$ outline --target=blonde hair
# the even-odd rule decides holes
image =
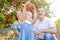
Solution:
[[[28,14],[32,14],[30,11],[26,11],[25,15],[26,14],[27,15]]]
[[[21,10],[17,10],[16,13],[17,14],[22,14]]]
[[[25,14],[25,18],[26,20],[27,16],[33,14],[29,11],[26,11]]]
[[[18,20],[17,15],[18,14],[20,13],[22,16],[22,12],[19,10],[17,10],[15,16],[15,20]]]

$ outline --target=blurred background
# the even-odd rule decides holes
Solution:
[[[57,34],[56,35],[58,40],[60,40],[60,30],[59,32],[60,28],[60,14],[59,16],[60,12],[59,14],[60,10],[60,6],[59,3],[60,5],[60,0],[32,0],[34,1],[30,0],[0,0],[0,40],[8,40],[6,39],[11,40],[13,40],[14,36],[14,33],[12,29],[11,28],[12,23],[13,23],[15,18],[15,14],[16,10],[23,10],[22,7],[23,7],[22,4],[26,4],[27,1],[29,1],[35,5],[36,9],[37,9],[38,6],[43,6],[45,8],[46,12],[46,16],[50,18],[52,18],[52,19],[56,25],[57,29]],[[32,10],[32,12],[33,12],[33,11]]]

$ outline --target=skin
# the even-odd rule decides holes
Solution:
[[[37,18],[36,9],[35,6],[32,3],[30,3],[30,1],[26,2],[26,4],[23,5],[24,7],[23,8],[24,9],[22,13],[23,13],[23,17],[24,19],[23,20],[25,20],[25,18],[26,16],[25,16],[25,13],[27,11],[31,12],[31,10],[34,10],[34,13],[33,14],[31,14],[31,18],[28,19],[31,19],[33,26],[35,23]],[[26,9],[26,6],[27,4],[32,4],[34,6],[34,8]],[[32,17],[35,17],[33,19],[31,19]],[[33,15],[33,16],[32,15]]]
[[[57,32],[56,27],[51,27],[50,29],[46,29],[40,30],[35,30],[35,32],[37,35],[41,32],[45,33],[49,33],[56,34]],[[39,22],[43,22],[45,14],[46,14],[44,8],[42,7],[40,8],[38,8],[38,19],[41,21]]]
[[[27,11],[26,14],[25,18],[26,16],[26,20],[30,21],[34,26],[36,19],[32,19],[32,13],[29,11]]]
[[[30,21],[31,23],[32,21],[32,13],[28,11],[26,13],[26,20]]]

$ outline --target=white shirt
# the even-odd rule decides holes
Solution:
[[[31,24],[32,24],[30,21],[26,20],[25,21],[26,23]]]
[[[48,29],[52,27],[56,27],[53,21],[50,19],[46,17],[45,17],[43,21],[44,22],[40,22],[38,18],[36,22],[34,25],[34,30],[39,30],[44,29]],[[40,33],[39,36],[39,38],[44,39],[44,33]]]

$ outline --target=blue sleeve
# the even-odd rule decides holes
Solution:
[[[18,27],[16,23],[13,23],[11,28],[13,29],[17,29],[17,27]]]

